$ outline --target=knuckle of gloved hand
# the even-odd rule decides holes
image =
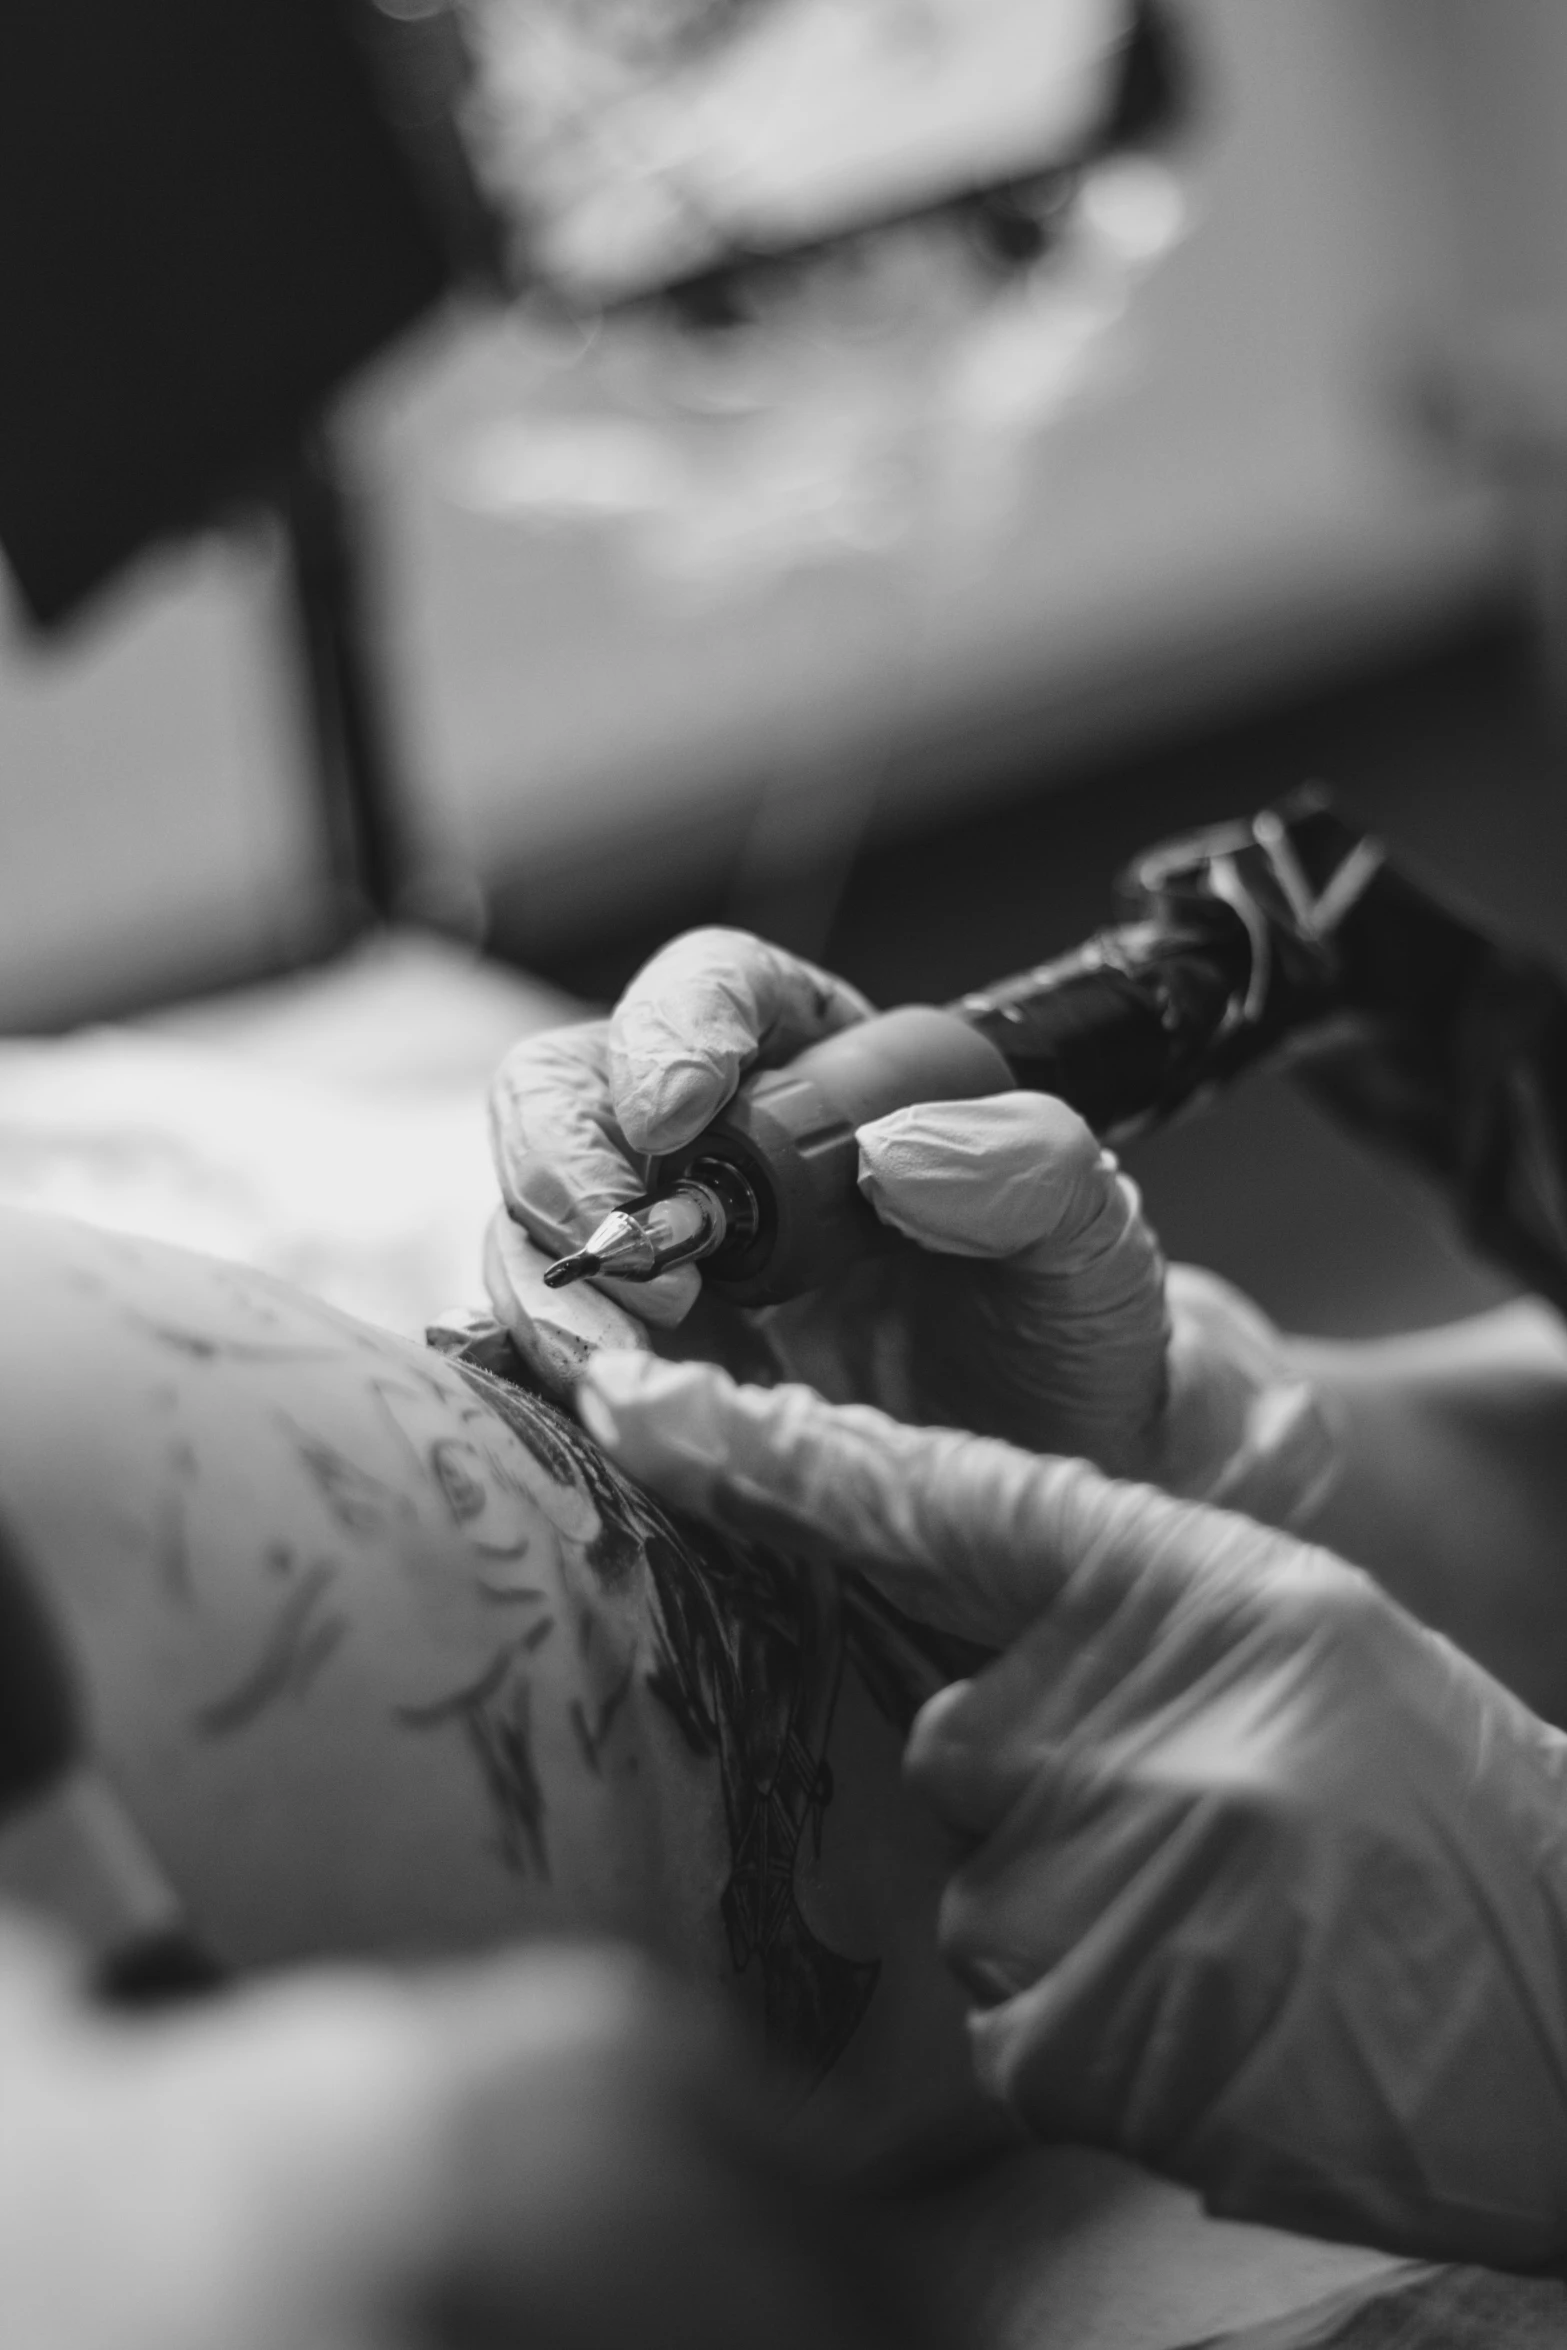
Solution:
[[[717,924],[687,931],[657,955],[623,997],[616,1021],[639,1012],[673,1032],[704,1038],[716,1031],[726,1051],[742,1050],[760,1041],[766,1001],[785,985],[793,960],[751,933]]]
[[[1036,1132],[1048,1155],[1050,1164],[1065,1176],[1084,1182],[1098,1169],[1106,1154],[1082,1116],[1063,1100],[1051,1095],[1024,1095],[1024,1099],[1032,1104]]]
[[[980,2006],[993,2006],[1027,1988],[1049,1966],[1049,1953],[1019,1939],[999,1914],[986,1886],[976,1881],[973,1872],[961,1869],[946,1885],[938,1908],[937,1945],[943,1960]]]
[[[526,1154],[515,1163],[506,1186],[506,1201],[513,1220],[536,1242],[550,1248],[583,1235],[603,1214],[550,1160]]]
[[[1382,1642],[1394,1612],[1386,1594],[1369,1574],[1319,1547],[1277,1537],[1257,1581],[1273,1622],[1305,1645],[1330,1642],[1351,1652],[1370,1651]]]
[[[1175,1261],[1166,1268],[1166,1292],[1175,1331],[1193,1345],[1210,1343],[1271,1368],[1281,1348],[1279,1333],[1255,1302],[1230,1281],[1206,1268]]]
[[[905,1779],[919,1793],[940,1805],[949,1793],[959,1793],[976,1744],[976,1730],[983,1734],[980,1716],[984,1698],[976,1699],[973,1683],[942,1689],[917,1715],[905,1749],[903,1768]]]
[[[504,1059],[491,1083],[488,1111],[493,1153],[504,1180],[510,1168],[523,1164],[550,1137],[562,1138],[582,1126],[591,1127],[600,1098],[605,1094],[604,1059],[605,1023],[595,1022],[522,1040]]]
[[[602,1071],[609,1024],[601,1018],[549,1029],[519,1040],[503,1057],[492,1084],[492,1098],[522,1104],[548,1086],[573,1091]]]
[[[608,1076],[617,1117],[632,1146],[645,1151],[668,1150],[691,1138],[724,1105],[761,1042],[763,981],[757,965],[767,950],[743,933],[711,928],[685,934],[653,959],[616,1008],[608,1043]]]
[[[508,1113],[519,1100],[525,1100],[536,1081],[536,1073],[541,1065],[540,1049],[546,1038],[528,1035],[509,1047],[494,1070],[490,1083],[489,1096],[492,1114],[501,1115]]]
[[[1049,1236],[1059,1243],[1068,1242],[1103,1212],[1115,1186],[1116,1166],[1080,1115],[1064,1102],[1050,1096],[1024,1097],[1037,1160],[1041,1205],[1049,1217]]]

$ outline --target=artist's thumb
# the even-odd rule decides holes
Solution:
[[[1123,1223],[1128,1212],[1116,1187],[1117,1167],[1079,1116],[1062,1101],[1034,1093],[1012,1092],[975,1100],[921,1104],[897,1110],[858,1129],[859,1188],[881,1220],[925,1248],[945,1255],[1002,1260],[1035,1250],[1059,1256],[1063,1271],[1070,1268],[1085,1236],[1114,1212]]]

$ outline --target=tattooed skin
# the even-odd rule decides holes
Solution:
[[[772,2052],[812,2079],[831,2067],[859,2023],[877,1985],[879,1962],[851,1959],[830,1949],[805,1923],[794,1881],[803,1838],[819,1853],[834,1782],[826,1754],[846,1656],[853,1654],[872,1697],[899,1731],[906,1729],[922,1699],[970,1660],[940,1636],[909,1624],[856,1577],[787,1559],[760,1545],[677,1521],[605,1462],[580,1429],[523,1384],[522,1364],[497,1331],[489,1331],[452,1357],[469,1381],[569,1486],[587,1485],[601,1528],[584,1555],[607,1589],[623,1588],[640,1571],[651,1580],[655,1636],[645,1684],[666,1707],[692,1753],[719,1763],[732,1865],[720,1904],[736,1974],[760,1973],[763,2030]],[[630,1658],[593,1726],[575,1706],[573,1718],[590,1769],[638,1668]]]
[[[639,1575],[650,1581],[652,1642],[641,1668],[646,1686],[667,1710],[693,1756],[718,1762],[728,1831],[730,1872],[719,1901],[735,1973],[758,1972],[763,2030],[772,2053],[813,2079],[830,2067],[858,2025],[875,1989],[879,1964],[833,1952],[806,1924],[795,1893],[795,1871],[802,1838],[809,1834],[818,1853],[833,1783],[825,1755],[844,1661],[836,1578],[750,1546],[716,1542],[697,1528],[679,1527],[651,1499],[611,1472],[579,1429],[543,1399],[459,1359],[464,1376],[570,1490],[586,1485],[600,1528],[583,1555],[607,1593],[623,1593]],[[573,1718],[588,1766],[598,1771],[600,1749],[639,1668],[635,1654],[624,1661],[592,1724],[577,1704]]]
[[[244,1728],[267,1706],[288,1690],[303,1691],[347,1633],[346,1619],[326,1605],[338,1570],[330,1559],[320,1559],[292,1582],[256,1661],[235,1686],[197,1711],[195,1725],[207,1736],[222,1736]]]
[[[337,1953],[436,1953],[562,1930],[629,1935],[740,2000],[780,2060],[809,2082],[829,2070],[913,2106],[969,2098],[958,1995],[936,1961],[932,1922],[948,1856],[900,1788],[901,1730],[953,1661],[852,1577],[678,1523],[609,1466],[580,1428],[524,1386],[495,1337],[456,1360],[370,1330],[255,1273],[41,1219],[0,1215],[0,1515],[53,1594],[83,1666],[100,1751],[211,1945],[242,1966]]]

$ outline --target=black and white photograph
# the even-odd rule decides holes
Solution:
[[[1552,0],[0,0],[0,2350],[1567,2350],[1567,12]]]

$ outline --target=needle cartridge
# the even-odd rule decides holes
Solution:
[[[745,1228],[750,1201],[727,1168],[714,1171],[719,1180],[706,1180],[701,1168],[686,1172],[666,1194],[611,1213],[593,1231],[581,1249],[550,1264],[544,1275],[545,1284],[553,1289],[596,1276],[646,1283],[677,1264],[709,1258]]]

